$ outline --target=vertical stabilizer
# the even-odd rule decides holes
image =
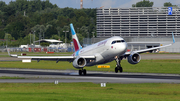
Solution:
[[[80,44],[77,36],[72,23],[70,25],[72,35],[73,43],[75,50],[76,51],[80,50],[78,49],[82,49],[82,48]]]

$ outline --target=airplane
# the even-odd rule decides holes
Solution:
[[[71,56],[21,56],[10,54],[8,50],[8,54],[12,57],[14,57],[22,59],[26,59],[37,60],[38,62],[41,60],[49,60],[56,61],[57,64],[60,61],[67,61],[72,62],[73,67],[74,67],[77,69],[79,69],[79,75],[85,75],[87,74],[86,69],[83,68],[86,66],[91,66],[95,65],[104,64],[115,60],[116,62],[115,73],[122,72],[123,72],[123,68],[121,66],[121,61],[123,58],[127,58],[128,62],[131,64],[136,64],[140,62],[141,58],[140,53],[144,53],[149,51],[165,47],[173,45],[175,42],[174,36],[172,32],[173,42],[173,43],[163,46],[156,47],[150,48],[134,51],[127,52],[127,44],[123,38],[119,36],[114,36],[110,38],[104,40],[91,45],[87,46],[83,48],[82,47],[80,44],[77,36],[72,23],[70,25],[72,35],[73,43],[75,51]]]

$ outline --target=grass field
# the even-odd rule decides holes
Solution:
[[[180,60],[141,60],[139,64],[133,65],[128,63],[127,60],[124,60],[121,62],[124,72],[128,72],[143,73],[163,73],[176,74],[180,74]],[[66,62],[62,62],[56,63],[56,61],[39,61],[41,62],[32,61],[32,63],[23,63],[20,61],[2,61],[4,62],[0,62],[1,66],[1,67],[10,68],[23,68],[40,69],[60,69],[64,70],[73,69],[77,70],[72,65],[72,63]],[[104,69],[106,68],[100,69],[96,67],[98,66],[86,67],[85,68],[85,69],[93,71],[113,71],[114,73],[114,69],[116,65],[115,61],[114,61],[107,64],[105,65],[109,65],[112,67],[110,68]]]
[[[50,54],[48,54],[44,52],[11,52],[11,54],[14,54],[21,55],[21,53],[26,53],[26,55],[31,56],[41,55],[42,56],[48,56],[48,55],[53,56],[60,55],[58,56],[64,55],[62,56],[67,55],[67,56],[73,54],[73,52],[62,52]],[[0,57],[9,57],[8,53],[6,52],[0,52]]]
[[[14,84],[8,83],[1,83],[0,86],[0,97],[1,101],[53,101],[121,101],[119,100],[128,101],[179,101],[180,97],[180,91],[176,88],[180,88],[180,84],[112,84],[108,83],[107,82],[106,87],[100,87],[100,84],[88,83],[60,83],[56,85],[52,83],[12,83]]]
[[[0,77],[0,79],[26,79],[23,77],[13,77],[4,76]]]

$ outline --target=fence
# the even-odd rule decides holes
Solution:
[[[32,48],[25,48],[13,47],[9,47],[9,51],[12,52],[74,52],[74,50],[72,46],[65,48],[52,47],[54,48],[47,47],[43,47],[37,48],[36,47]],[[1,46],[0,51],[3,52],[7,52],[7,48],[2,48]]]

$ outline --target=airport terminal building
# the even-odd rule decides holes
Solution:
[[[180,41],[179,43],[176,41],[180,40],[180,9],[176,7],[176,8],[172,7],[170,12],[169,7],[136,7],[134,8],[98,8],[96,13],[97,17],[96,23],[97,25],[97,38],[93,39],[92,41],[96,42],[112,36],[120,36],[124,38],[129,44],[128,43],[128,48],[132,50],[142,49],[147,48],[154,47],[167,44],[172,42],[172,31],[175,36],[176,42],[176,44],[171,47],[169,47],[165,49],[161,49],[161,51],[176,52],[180,52],[180,45],[179,47]]]
[[[168,7],[164,8],[150,7],[136,7],[134,8],[108,8],[97,9],[97,37],[108,37],[113,36],[132,37],[138,37],[136,36],[143,37],[167,37],[173,35],[171,34],[172,32],[176,35],[180,35],[180,9],[178,8],[173,8],[172,10],[172,14],[170,15],[169,16]]]

